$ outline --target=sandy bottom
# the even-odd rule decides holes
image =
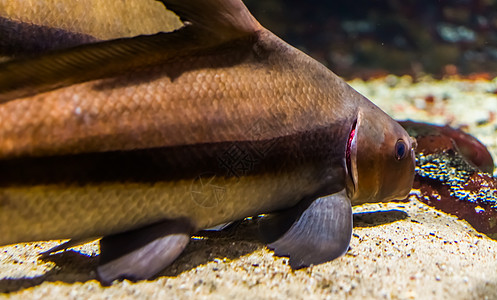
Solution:
[[[15,245],[0,248],[0,297],[58,299],[100,299],[114,297],[134,299],[186,298],[245,299],[257,297],[271,299],[343,299],[497,299],[497,242],[477,232],[464,221],[435,210],[415,200],[404,202],[366,205],[354,208],[354,231],[350,249],[346,255],[334,261],[302,270],[292,271],[286,258],[276,257],[255,239],[255,225],[251,222],[244,223],[232,232],[212,233],[201,239],[193,239],[182,256],[153,280],[134,283],[128,281],[118,282],[109,287],[103,287],[95,279],[94,267],[97,261],[98,247],[96,243],[90,243],[70,251],[53,255],[45,260],[38,259],[37,254],[57,245],[58,241]],[[393,116],[400,119],[426,120],[443,124],[462,125],[491,148],[495,159],[497,144],[497,123],[491,112],[497,113],[496,83],[460,81],[435,82],[428,80],[414,85],[408,78],[390,77],[380,80],[368,82],[352,81],[355,87],[372,99],[378,99],[378,104]]]

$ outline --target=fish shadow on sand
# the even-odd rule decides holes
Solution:
[[[174,277],[193,269],[200,265],[210,262],[217,258],[231,260],[244,256],[264,247],[263,243],[259,239],[256,221],[250,220],[222,231],[203,231],[196,235],[178,259],[155,277],[168,276]],[[46,262],[53,262],[56,266],[41,276],[12,279],[0,279],[0,293],[8,293],[18,291],[39,285],[45,282],[60,282],[69,283],[84,282],[96,279],[95,270],[98,264],[98,256],[88,256],[73,250],[58,253],[41,259]],[[389,223],[408,218],[407,213],[398,210],[367,212],[354,214],[354,227],[371,227]]]
[[[257,224],[256,220],[242,221],[222,231],[203,231],[195,236],[202,239],[193,239],[185,250],[175,262],[153,278],[164,276],[177,276],[184,272],[188,271],[195,268],[200,265],[205,264],[217,258],[231,260],[242,257],[264,247],[264,243],[261,242],[258,235]]]
[[[85,255],[73,250],[69,250],[64,252],[55,254],[41,260],[45,262],[52,262],[56,265],[47,272],[40,276],[19,278],[7,278],[0,280],[0,293],[9,293],[25,289],[39,285],[45,282],[54,282],[59,281],[67,283],[83,282],[96,278],[94,270],[98,262],[98,258]],[[11,268],[15,268],[15,266],[10,266]]]
[[[381,225],[391,223],[409,218],[409,215],[405,212],[401,210],[392,209],[392,210],[355,213],[354,212],[353,219],[354,227],[360,228],[365,227],[372,227]]]

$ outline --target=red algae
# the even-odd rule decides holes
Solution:
[[[484,145],[474,137],[466,133],[459,129],[455,129],[448,126],[441,126],[425,123],[409,121],[398,122],[408,131],[410,135],[416,137],[418,144],[418,148],[417,152],[421,152],[428,154],[438,153],[449,150],[453,150],[457,152],[470,163],[482,171],[487,173],[492,174],[494,166],[494,162],[490,153]]]
[[[417,164],[416,169],[416,175],[413,188],[419,190],[415,195],[417,199],[444,212],[455,215],[471,224],[476,230],[497,239],[497,179],[488,174],[493,171],[493,161],[485,146],[468,134],[456,129],[409,121],[401,123],[411,135],[415,136],[418,142],[416,153]]]
[[[415,195],[417,199],[435,208],[456,216],[467,221],[478,231],[487,235],[493,238],[497,238],[497,180],[489,175],[480,172],[476,172],[466,179],[463,185],[458,185],[457,181],[450,182],[417,175],[413,187],[421,192]]]

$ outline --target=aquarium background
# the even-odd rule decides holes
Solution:
[[[487,72],[489,77],[497,76],[497,3],[493,0],[359,0],[352,1],[314,0],[303,1],[299,0],[246,0],[245,3],[262,24],[291,44],[303,50],[326,65],[340,75],[346,78],[358,77],[369,78],[391,73],[400,75],[409,74],[417,77],[428,73],[440,78],[445,75],[482,75]]]

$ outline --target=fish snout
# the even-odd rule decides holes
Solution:
[[[353,141],[350,152],[350,169],[351,176],[348,180],[354,183],[346,185],[353,204],[360,204],[368,202],[384,202],[407,197],[412,187],[415,173],[415,157],[414,150],[417,144],[415,139],[409,136],[405,130],[396,122],[384,113],[376,111],[359,111]]]

